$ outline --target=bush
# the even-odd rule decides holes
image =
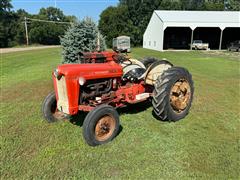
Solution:
[[[61,44],[63,47],[62,56],[63,54],[63,62],[61,63],[77,63],[78,61],[78,55],[83,52],[88,52],[95,51],[97,48],[98,30],[97,25],[89,18],[87,18],[83,20],[73,24],[72,25],[66,32],[64,36],[60,39]],[[105,41],[102,35],[99,32],[100,36],[100,49],[101,51],[106,49]]]

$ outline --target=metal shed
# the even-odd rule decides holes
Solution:
[[[211,49],[225,49],[230,42],[240,39],[240,11],[175,11],[155,10],[151,18],[149,23],[143,36],[143,47],[149,49],[161,51],[165,49],[191,49],[192,40],[200,39],[209,44]]]

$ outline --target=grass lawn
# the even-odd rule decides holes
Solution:
[[[120,110],[122,130],[115,140],[103,146],[91,147],[85,144],[82,135],[82,129],[78,124],[65,121],[53,124],[46,123],[41,116],[41,104],[46,95],[53,90],[51,72],[61,60],[60,48],[47,49],[1,54],[1,95],[0,99],[1,107],[1,179],[22,179],[39,178],[54,179],[74,177],[88,179],[103,179],[107,178],[118,179],[186,179],[191,178],[214,179],[240,179],[240,173],[240,62],[240,55],[236,53],[193,52],[158,52],[139,48],[133,49],[132,57],[138,58],[149,56],[168,59],[177,66],[184,66],[192,73],[195,86],[195,92],[193,104],[189,115],[184,119],[175,123],[162,122],[155,119],[152,115],[152,107],[147,107],[142,104]]]

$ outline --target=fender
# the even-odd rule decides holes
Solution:
[[[163,72],[168,69],[172,67],[174,65],[169,62],[165,60],[162,60],[155,62],[151,65],[150,65],[145,74],[145,83],[149,85],[154,85],[156,80],[158,77],[158,76],[162,75]]]

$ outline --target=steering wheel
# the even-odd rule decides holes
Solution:
[[[121,54],[119,55],[113,55],[112,57],[114,61],[120,64],[122,64],[129,65],[133,63],[123,55]],[[130,62],[131,63],[126,63],[126,62]]]

